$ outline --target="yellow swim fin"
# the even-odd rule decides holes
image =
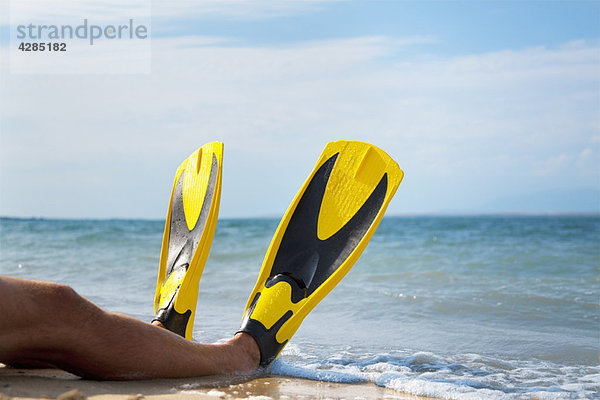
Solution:
[[[223,142],[212,142],[204,145],[186,159],[179,167],[176,172],[164,231],[154,305],[156,317],[166,328],[192,341],[192,333],[198,294],[199,281],[205,265],[216,228],[220,200],[223,152]]]
[[[261,350],[261,366],[269,365],[278,355],[291,338],[307,315],[341,280],[360,256],[379,224],[390,201],[403,178],[403,173],[398,166],[385,152],[370,144],[352,141],[338,141],[327,144],[314,169],[288,209],[278,227],[267,252],[256,284],[248,300],[240,330],[253,336]]]

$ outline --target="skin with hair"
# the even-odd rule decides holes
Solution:
[[[260,358],[259,350],[253,338],[245,333],[239,333],[227,342],[220,344],[205,344],[189,341],[163,328],[120,314],[104,311],[65,285],[0,276],[0,362],[10,365],[54,366],[85,378],[108,380],[120,380],[191,377],[224,373],[252,371],[257,368]]]

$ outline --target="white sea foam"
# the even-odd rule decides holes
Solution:
[[[317,364],[311,364],[300,366],[283,362],[277,360],[270,366],[270,371],[276,374],[283,375],[292,376],[300,378],[329,382],[340,383],[356,383],[365,382],[366,379],[350,372],[342,372],[331,370],[319,369]]]
[[[411,355],[399,355],[383,354],[372,357],[354,359],[342,358],[330,358],[321,362],[293,363],[277,360],[271,367],[271,373],[315,380],[343,383],[372,382],[379,386],[415,395],[428,396],[445,399],[468,400],[486,399],[495,400],[515,400],[535,397],[541,400],[581,399],[594,398],[595,394],[600,393],[600,367],[584,367],[562,366],[542,361],[507,361],[470,354],[461,356],[443,357],[429,352],[418,352]]]

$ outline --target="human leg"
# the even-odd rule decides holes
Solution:
[[[171,332],[121,314],[106,312],[79,295],[69,287],[59,284],[4,277],[0,277],[0,362],[39,362],[51,364],[81,376],[96,379],[141,379],[196,376],[239,371],[248,371],[257,367],[260,356],[255,341],[247,334],[238,334],[228,342],[221,344],[202,344],[189,341]]]

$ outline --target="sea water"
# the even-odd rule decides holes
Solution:
[[[269,373],[340,382],[369,382],[403,392],[452,399],[559,399],[600,398],[599,348],[600,344],[600,216],[485,216],[477,217],[386,217],[360,259],[339,286],[313,310],[271,369]],[[66,283],[105,309],[125,313],[149,322],[153,316],[153,301],[164,221],[134,220],[52,220],[4,218],[0,220],[0,274]],[[212,248],[201,282],[194,332],[196,341],[217,342],[229,338],[237,329],[269,243],[277,225],[277,219],[226,219],[219,221]]]

